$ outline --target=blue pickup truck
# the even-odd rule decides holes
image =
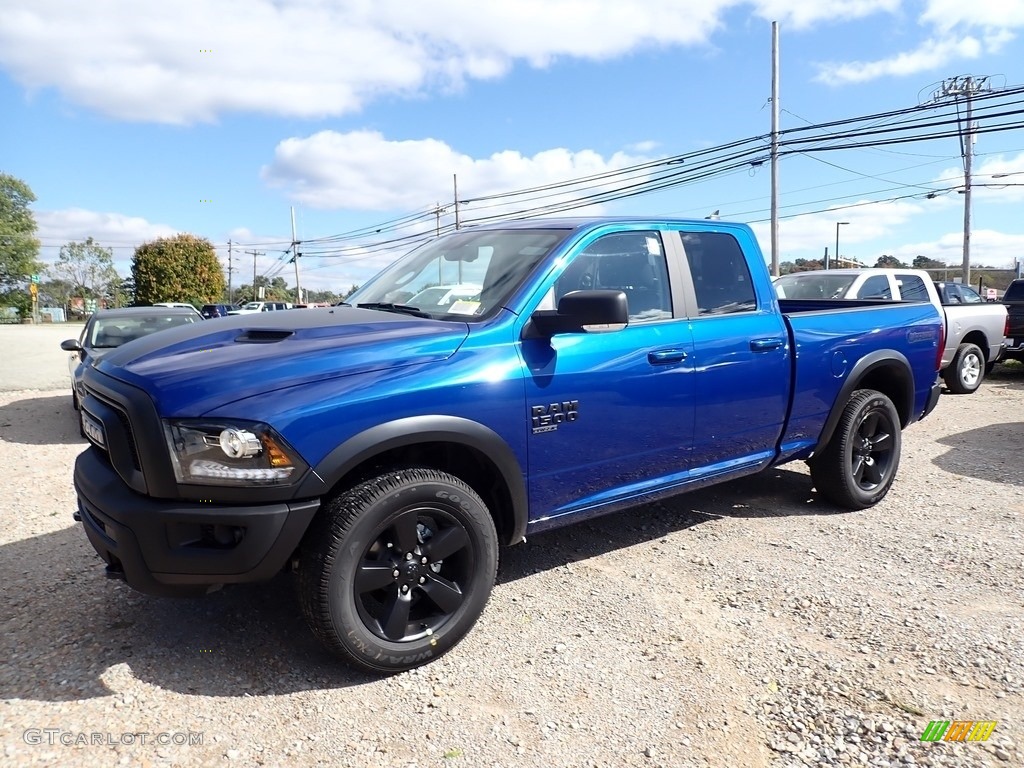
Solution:
[[[81,415],[90,446],[76,461],[77,518],[112,577],[156,596],[200,594],[225,584],[266,580],[285,569],[295,570],[302,609],[314,633],[334,652],[366,670],[395,673],[433,660],[457,644],[481,615],[495,580],[499,546],[520,543],[530,534],[796,460],[808,460],[814,485],[826,501],[848,509],[864,509],[884,498],[898,471],[902,429],[925,416],[937,405],[943,325],[933,303],[778,300],[753,233],[741,224],[665,219],[574,219],[516,222],[456,231],[401,258],[337,307],[223,318],[142,338],[113,351],[85,372]],[[443,306],[418,307],[409,300],[432,285],[480,286]]]

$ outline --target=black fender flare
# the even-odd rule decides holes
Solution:
[[[323,495],[360,464],[390,450],[424,443],[439,442],[459,444],[476,450],[486,456],[499,472],[512,500],[512,525],[506,540],[506,544],[514,544],[524,540],[527,526],[528,512],[528,499],[524,473],[517,457],[508,445],[495,431],[480,423],[460,417],[444,415],[424,415],[399,419],[374,426],[349,438],[335,448],[315,466],[298,491],[296,499]]]
[[[831,439],[846,406],[854,391],[860,388],[863,381],[868,375],[882,368],[895,368],[893,375],[893,385],[902,390],[903,396],[899,402],[893,402],[900,417],[901,426],[905,427],[910,421],[915,397],[913,369],[905,356],[896,350],[887,349],[873,351],[858,360],[840,388],[814,449],[815,454],[823,450]]]

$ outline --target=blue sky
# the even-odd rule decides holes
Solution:
[[[461,200],[550,184],[769,132],[771,20],[780,22],[782,129],[906,108],[927,100],[943,79],[958,75],[986,76],[995,88],[1024,85],[1024,0],[646,0],[632,4],[607,0],[434,0],[428,4],[406,0],[98,0],[5,0],[0,19],[0,170],[24,179],[34,190],[44,258],[53,260],[61,243],[91,237],[114,250],[118,270],[127,275],[133,247],[157,236],[188,232],[211,239],[227,264],[227,240],[259,252],[257,272],[295,279],[281,254],[291,240],[290,206],[295,206],[299,240],[307,242],[446,205],[441,222],[452,223],[452,176],[457,173]],[[883,253],[961,262],[963,207],[960,147],[956,137],[933,141],[784,157],[780,163],[780,259],[815,258],[834,248],[836,221],[842,221],[842,255],[872,263]],[[974,197],[972,263],[1007,267],[1024,254],[1024,131],[1019,129],[977,136]],[[752,223],[768,253],[769,172],[766,164],[695,184],[592,207],[581,213],[709,215]],[[343,255],[300,259],[303,286],[340,290],[363,281],[402,251],[375,249],[371,237]],[[232,283],[252,282],[253,258],[241,256]],[[471,202],[461,208],[464,220],[484,210]],[[436,219],[430,215],[417,227],[430,231]]]

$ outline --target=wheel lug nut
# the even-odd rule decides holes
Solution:
[[[396,569],[393,572],[393,577],[397,579],[400,575],[400,571]]]
[[[419,582],[420,584],[424,584],[426,580],[425,577],[421,577],[423,576],[419,577]]]
[[[406,593],[410,590],[409,589],[408,585],[403,585],[401,588],[402,593]]]
[[[410,552],[406,554],[406,560],[412,560],[413,558],[413,553]]]
[[[421,564],[427,564],[428,562],[428,558],[424,556],[424,557],[421,558]]]

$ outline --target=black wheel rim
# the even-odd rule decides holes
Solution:
[[[408,642],[420,640],[437,632],[459,611],[468,594],[474,569],[472,540],[466,527],[449,511],[434,507],[414,506],[401,511],[380,528],[358,563],[353,582],[355,603],[361,620],[370,632],[389,642]]]
[[[894,425],[884,412],[875,410],[868,413],[861,422],[853,437],[851,472],[854,482],[862,491],[873,491],[885,481],[892,465],[894,454]]]

